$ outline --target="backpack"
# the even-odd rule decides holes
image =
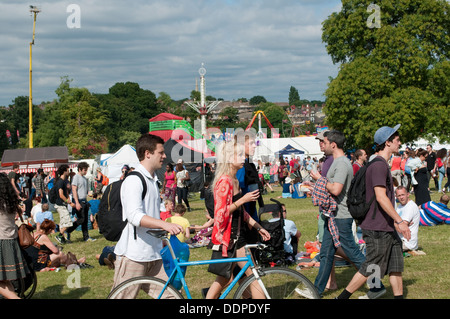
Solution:
[[[58,197],[59,196],[57,192],[57,187],[54,187],[57,185],[53,185],[53,186],[49,191],[48,195],[48,199],[51,204],[55,204]]]
[[[375,199],[375,193],[372,197],[367,203],[366,198],[366,172],[369,166],[373,163],[378,161],[382,161],[381,159],[375,158],[366,165],[362,166],[357,172],[351,182],[349,189],[347,193],[347,204],[349,212],[359,226],[363,222],[372,204]],[[372,218],[373,219],[375,218],[376,208],[376,204],[373,211]],[[387,178],[387,188],[390,184],[389,175]]]
[[[103,195],[99,205],[99,210],[96,217],[100,233],[109,241],[118,241],[124,228],[127,224],[127,220],[122,220],[122,205],[120,195],[120,190],[124,180],[119,180],[108,185]],[[131,175],[137,175],[141,179],[143,186],[142,200],[144,199],[147,191],[147,185],[142,174],[136,171],[128,173],[127,177]],[[136,226],[134,229],[134,237],[136,240]]]

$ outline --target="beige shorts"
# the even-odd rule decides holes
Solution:
[[[63,206],[55,205],[55,208],[58,213],[60,218],[59,225],[60,228],[67,228],[73,226],[73,223],[71,219],[70,214],[67,208],[67,206]]]
[[[148,262],[138,262],[131,260],[124,256],[117,256],[115,264],[114,287],[128,279],[141,276],[157,277],[163,280],[169,280],[165,272],[162,259]],[[117,299],[135,299],[138,293],[139,287],[130,287],[121,294]],[[152,289],[143,285],[140,289],[144,290],[149,295],[153,298],[156,298],[160,293],[161,289]],[[161,298],[167,299],[172,297],[164,294]]]

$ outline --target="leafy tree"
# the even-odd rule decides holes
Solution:
[[[298,91],[295,87],[291,86],[290,88],[289,97],[288,102],[289,100],[289,105],[293,105],[300,100],[300,96]]]
[[[142,89],[137,83],[129,82],[125,83],[117,83],[109,89],[109,94],[105,94],[97,95],[99,106],[104,111],[107,116],[104,128],[104,133],[108,142],[108,152],[115,152],[123,145],[119,140],[125,131],[143,134],[148,132],[148,120],[165,110],[161,109],[163,105],[158,102],[154,93],[148,90]]]
[[[258,95],[253,97],[249,100],[249,104],[252,105],[258,105],[262,103],[266,103],[268,101],[262,96]]]
[[[404,143],[429,134],[435,134],[444,141],[450,140],[448,109],[450,102],[448,91],[450,34],[449,3],[442,0],[378,1],[380,17],[380,27],[370,28],[367,22],[372,12],[367,10],[371,0],[347,0],[342,2],[342,11],[331,14],[323,23],[323,33],[322,38],[333,62],[341,64],[338,76],[331,80],[325,93],[326,99],[326,124],[344,132],[353,146],[368,147],[373,143],[373,134],[380,126],[401,123],[401,135]]]
[[[107,144],[105,136],[101,134],[101,127],[103,127],[106,118],[103,112],[94,106],[98,103],[93,95],[85,88],[70,88],[70,80],[66,77],[62,77],[60,86],[56,90],[59,99],[53,103],[46,105],[44,113],[46,120],[39,128],[36,135],[36,139],[39,147],[66,145],[70,154],[77,158],[89,158],[106,151]]]
[[[238,115],[239,111],[238,109],[231,106],[222,109],[219,115],[223,121],[228,123],[237,122],[239,121],[239,117]]]

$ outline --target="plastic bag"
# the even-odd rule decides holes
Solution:
[[[173,250],[179,262],[185,262],[189,261],[190,252],[189,247],[186,243],[181,243],[176,236],[171,236],[169,240]],[[165,271],[169,278],[175,268],[175,265],[172,259],[172,255],[171,255],[169,247],[165,246],[160,253],[162,257]],[[175,289],[180,290],[182,286],[181,278],[180,280],[177,274],[170,283],[174,286]],[[184,276],[185,275],[187,266],[184,266],[180,268]]]

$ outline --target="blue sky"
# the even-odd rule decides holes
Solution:
[[[340,1],[283,0],[166,0],[102,1],[98,0],[42,1],[27,2],[6,0],[0,3],[0,106],[8,106],[16,96],[28,95],[29,45],[32,35],[32,17],[29,11],[29,4],[37,5],[42,11],[37,16],[35,44],[33,48],[33,100],[35,104],[56,99],[55,89],[59,86],[61,76],[67,76],[73,80],[72,85],[87,88],[94,93],[107,93],[109,88],[117,82],[137,82],[142,87],[155,93],[166,92],[174,99],[186,98],[194,88],[200,65],[205,62],[206,72],[206,94],[227,100],[260,95],[273,102],[286,102],[291,85],[299,90],[301,98],[312,99],[322,99],[330,76],[337,76],[338,66],[332,64],[321,38],[321,23],[331,12],[340,10]],[[67,12],[69,4],[76,4],[80,10],[79,21],[79,28],[71,28],[67,21],[74,11]]]

